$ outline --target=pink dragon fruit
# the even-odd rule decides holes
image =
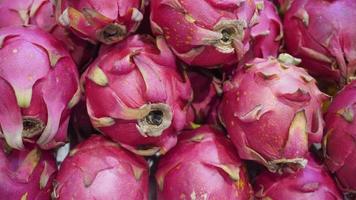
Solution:
[[[22,25],[26,26],[31,25],[35,25],[45,31],[50,33],[63,42],[69,50],[73,58],[78,65],[81,66],[89,60],[92,53],[91,51],[93,47],[87,42],[78,38],[74,35],[69,32],[64,28],[56,24],[56,20],[54,14],[55,10],[55,6],[51,0],[35,0],[37,1],[29,0],[2,0],[0,4],[0,27],[4,27],[17,25],[18,26]]]
[[[356,172],[356,122],[355,118],[356,108],[356,81],[353,81],[340,92],[337,95],[333,100],[329,108],[325,117],[326,127],[326,134],[324,138],[324,146],[326,163],[329,168],[336,176],[342,190],[346,192],[354,192],[356,195],[356,180],[355,176]]]
[[[212,122],[208,124],[217,124],[218,118],[214,118],[214,114],[213,114],[217,107],[219,103],[221,94],[222,94],[221,81],[216,78],[211,74],[208,74],[204,72],[196,71],[188,71],[188,76],[190,80],[194,95],[193,99],[192,104],[189,108],[188,121],[188,126],[194,128],[195,125],[200,124],[204,124],[208,122]]]
[[[118,42],[125,38],[129,34],[135,32],[143,18],[144,0],[57,0],[57,14],[59,23],[64,26],[69,28],[74,33],[78,36],[93,43],[101,42],[106,44],[110,44]]]
[[[189,81],[186,77],[181,76],[177,68],[175,59],[171,52],[166,45],[163,39],[158,37],[156,41],[152,38],[148,36],[133,35],[115,46],[102,49],[100,55],[89,67],[82,77],[82,81],[85,85],[85,89],[88,112],[92,122],[93,126],[103,133],[133,152],[142,155],[152,155],[156,153],[164,153],[175,145],[177,132],[184,128],[186,121],[186,111],[192,97],[192,93]]]
[[[352,19],[356,17],[355,8],[356,10],[356,1],[352,0],[340,0],[336,1],[326,0],[294,0],[290,8],[285,15],[284,25],[286,36],[285,41],[288,52],[294,56],[302,59],[302,66],[308,69],[311,75],[332,81],[336,81],[342,85],[355,75],[356,65],[356,39],[356,22]]]
[[[157,35],[164,35],[167,42],[176,55],[182,60],[188,64],[211,68],[224,64],[230,64],[238,62],[247,54],[251,57],[259,57],[276,56],[279,46],[282,33],[281,23],[275,8],[271,2],[260,0],[243,1],[191,0],[151,0],[151,25],[153,32]]]
[[[20,149],[24,148],[23,140],[30,143],[37,142],[42,148],[47,149],[55,147],[59,145],[66,139],[70,110],[77,102],[80,96],[80,92],[78,74],[76,67],[71,57],[59,41],[55,40],[51,35],[34,27],[8,27],[0,29],[0,133],[0,137],[4,137],[9,145],[13,148]]]
[[[117,199],[142,200],[148,200],[148,166],[145,160],[123,149],[119,145],[108,140],[101,136],[93,136],[80,144],[70,152],[69,156],[63,162],[56,178],[55,188],[52,194],[53,199],[65,200],[70,199],[83,200],[94,199],[98,200]]]
[[[56,166],[54,158],[51,152],[46,151],[42,151],[38,148],[27,149],[20,151],[12,149],[2,140],[0,140],[0,199],[5,200],[5,199],[10,200],[46,200],[50,199],[50,196],[52,188],[52,183],[56,170]]]
[[[220,117],[238,151],[241,158],[256,161],[264,165],[271,171],[276,172],[304,167],[307,161],[304,156],[308,151],[308,147],[313,143],[320,143],[322,138],[324,124],[321,109],[323,101],[326,100],[326,95],[319,91],[316,85],[316,81],[306,73],[304,69],[296,67],[292,64],[298,60],[287,54],[281,54],[278,59],[274,58],[264,59],[257,58],[239,70],[231,82],[227,82],[224,86],[224,94],[220,109]]]
[[[158,200],[164,200],[168,199],[172,200],[189,199],[218,199],[241,200],[245,200],[249,199],[253,196],[251,187],[248,181],[245,167],[237,155],[231,142],[225,138],[223,134],[207,126],[202,127],[191,131],[187,131],[181,134],[177,146],[160,159],[157,171],[155,175],[158,186]]]
[[[341,200],[343,199],[341,194],[332,178],[324,166],[310,155],[306,158],[308,158],[308,163],[304,169],[301,169],[295,173],[279,175],[280,174],[274,174],[268,171],[265,171],[256,178],[255,187],[255,196],[257,200],[265,200],[269,199],[278,200],[284,200],[288,199],[299,200],[317,199],[324,200]]]

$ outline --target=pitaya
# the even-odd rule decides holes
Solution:
[[[269,199],[278,200],[285,200],[289,199],[298,200],[343,200],[342,196],[335,183],[325,167],[317,160],[310,155],[308,157],[308,163],[305,168],[291,174],[285,174],[281,175],[272,173],[266,170],[256,178],[255,187],[255,196],[257,200],[265,200]]]
[[[71,54],[76,63],[80,66],[84,65],[90,58],[90,56],[92,53],[93,46],[90,45],[90,43],[80,39],[71,33],[61,26],[57,25],[56,20],[54,14],[55,10],[55,6],[51,0],[35,0],[37,1],[29,0],[2,0],[0,4],[0,27],[15,26],[15,25],[19,26],[22,25],[26,26],[31,25],[35,25],[44,30],[54,35],[58,39],[65,43]]]
[[[164,153],[176,144],[176,134],[186,125],[186,111],[192,97],[192,93],[189,81],[186,77],[181,76],[177,68],[175,59],[162,38],[158,37],[156,41],[152,38],[148,36],[133,35],[115,46],[102,49],[100,55],[89,67],[82,77],[85,88],[87,107],[93,126],[103,133],[119,143],[129,150],[141,155],[152,155],[158,153]]]
[[[143,18],[144,0],[57,0],[57,9],[56,13],[59,23],[69,29],[78,36],[94,43],[101,42],[107,44],[112,44],[120,41],[130,34],[135,32]]]
[[[297,168],[304,167],[307,161],[304,156],[308,151],[308,147],[313,143],[320,143],[322,138],[324,123],[322,116],[322,104],[327,96],[318,90],[316,82],[312,77],[308,75],[304,69],[296,67],[291,63],[299,61],[287,54],[281,54],[278,59],[272,57],[267,59],[263,59],[257,58],[240,69],[234,77],[232,81],[228,82],[224,85],[224,93],[219,115],[231,138],[237,148],[241,158],[256,161],[264,165],[271,171],[283,172],[285,170],[294,170]]]
[[[324,141],[325,159],[329,168],[336,176],[340,186],[344,191],[356,193],[356,122],[355,118],[356,108],[356,81],[353,81],[340,92],[337,95],[333,100],[329,108],[325,117],[326,127]]]
[[[260,0],[241,1],[193,0],[151,0],[151,25],[153,32],[157,35],[163,35],[174,53],[181,59],[188,64],[211,68],[224,64],[230,64],[238,62],[247,54],[252,57],[259,57],[276,56],[278,51],[282,32],[281,23],[275,8],[271,2]]]
[[[221,81],[213,76],[214,75],[204,71],[188,71],[188,76],[190,80],[194,95],[192,103],[189,108],[188,127],[193,127],[198,124],[204,124],[210,122],[212,122],[208,124],[217,124],[218,118],[214,118],[214,112],[217,108],[220,101],[220,97],[222,92]]]
[[[194,130],[183,132],[179,137],[179,141],[176,147],[174,148],[159,160],[157,171],[155,175],[158,186],[158,200],[164,200],[197,199],[201,200],[210,199],[246,200],[251,199],[253,195],[252,189],[248,181],[246,169],[242,162],[239,158],[232,143],[221,133],[207,126],[204,126]]]
[[[110,199],[121,200],[148,200],[148,165],[144,159],[125,150],[117,144],[110,141],[101,136],[93,136],[80,144],[70,152],[69,156],[63,162],[56,178],[55,188],[52,194],[53,199],[65,200],[69,199],[82,200],[106,200]]]
[[[56,170],[56,166],[54,157],[50,151],[42,151],[38,148],[27,149],[20,151],[12,149],[2,140],[0,140],[0,199],[3,200],[49,200],[52,188],[52,183]]]
[[[59,41],[55,40],[51,35],[34,27],[9,27],[0,29],[0,133],[0,137],[4,137],[9,145],[13,148],[20,149],[24,148],[23,141],[31,143],[37,142],[42,148],[47,149],[55,147],[59,145],[66,139],[70,110],[79,100],[80,94],[78,73],[74,62],[71,57]]]
[[[288,52],[294,56],[302,59],[302,66],[306,68],[314,76],[329,80],[338,82],[342,85],[355,75],[356,65],[356,20],[350,20],[356,18],[356,1],[352,0],[340,0],[336,1],[326,0],[294,0],[289,9],[285,15],[284,25],[286,36],[285,41]]]

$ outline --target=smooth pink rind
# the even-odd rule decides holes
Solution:
[[[158,199],[179,199],[183,198],[210,199],[250,199],[252,196],[252,191],[246,175],[246,170],[244,165],[237,155],[233,146],[227,138],[221,133],[207,126],[203,126],[192,131],[186,131],[181,134],[177,146],[170,151],[159,160],[158,168],[155,175],[158,186],[157,187]]]
[[[308,163],[306,167],[292,174],[287,174],[281,175],[272,173],[267,171],[263,171],[260,175],[257,176],[256,181],[254,185],[255,191],[255,196],[257,200],[264,199],[271,199],[275,200],[292,199],[300,200],[305,199],[339,200],[343,199],[342,195],[332,177],[328,172],[326,168],[312,157],[308,155]]]
[[[56,178],[56,183],[54,191],[52,195],[57,199],[69,199],[74,198],[79,200],[90,199],[123,199],[144,200],[148,200],[148,165],[144,159],[127,151],[118,145],[108,140],[102,136],[93,136],[79,144],[76,148],[72,150],[67,158],[63,162]]]

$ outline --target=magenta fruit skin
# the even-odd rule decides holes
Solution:
[[[178,145],[170,151],[159,160],[158,167],[155,175],[157,183],[157,192],[158,200],[198,199],[243,200],[252,198],[253,194],[252,189],[248,181],[246,168],[237,155],[235,148],[229,140],[225,138],[224,134],[208,126],[203,126],[197,129],[189,131],[184,131],[179,137]]]
[[[240,1],[188,0],[151,0],[151,24],[152,32],[156,35],[163,35],[175,55],[188,64],[201,67],[210,68],[219,68],[223,64],[233,64],[246,58],[276,56],[278,51],[281,39],[283,35],[282,30],[282,24],[275,7],[271,2],[262,0]]]
[[[322,114],[322,103],[328,98],[316,87],[316,81],[302,69],[282,60],[285,58],[295,59],[286,54],[282,54],[278,59],[271,57],[267,59],[257,58],[244,66],[236,73],[231,81],[225,83],[224,88],[223,100],[220,105],[220,110],[219,115],[221,120],[238,151],[241,158],[256,161],[264,165],[270,170],[274,172],[285,169],[291,169],[305,166],[306,161],[304,157],[312,143],[321,143],[324,125]]]
[[[176,143],[177,139],[177,134],[185,127],[187,119],[186,118],[188,107],[192,98],[192,92],[189,80],[186,75],[181,73],[178,68],[174,57],[162,38],[158,37],[156,40],[149,36],[139,35],[135,35],[128,38],[123,42],[111,47],[103,47],[99,56],[89,67],[82,77],[82,81],[84,85],[86,97],[87,109],[93,125],[98,130],[134,153],[146,156],[157,154],[163,154],[173,147]],[[151,121],[150,117],[158,117]]]
[[[144,10],[144,0],[57,0],[56,14],[58,22],[63,26],[70,30],[79,37],[92,43],[95,44],[99,42],[106,44],[110,44],[117,43],[136,31],[143,18]]]
[[[276,200],[283,200],[287,199],[300,200],[314,199],[327,200],[341,200],[343,199],[342,195],[332,177],[329,173],[327,169],[318,161],[309,155],[308,157],[308,163],[305,168],[291,174],[283,174],[283,175],[272,173],[266,170],[261,174],[257,176],[255,184],[255,196],[257,200],[271,199]]]
[[[5,141],[0,140],[0,191],[0,199],[3,200],[21,199],[30,200],[46,200],[50,199],[52,188],[52,182],[57,170],[53,152],[40,150],[38,147],[27,148],[21,151],[13,149],[6,145]]]
[[[302,63],[300,66],[305,67],[311,75],[331,81],[334,81],[342,85],[355,75],[356,49],[356,43],[354,39],[356,36],[356,22],[352,19],[356,17],[355,8],[356,10],[356,1],[352,0],[340,0],[336,1],[324,0],[316,0],[312,1],[304,0],[285,1],[292,2],[285,14],[284,21],[285,43],[287,48],[287,52],[294,56],[302,59]]]
[[[69,54],[59,41],[49,34],[35,27],[7,27],[0,29],[0,122],[0,134],[12,148],[20,149],[24,149],[24,142],[33,143],[37,143],[41,148],[46,149],[54,148],[62,144],[66,140],[68,123],[71,109],[78,101],[80,97],[79,78],[76,66],[74,62]]]
[[[326,124],[324,140],[324,150],[326,163],[330,171],[335,174],[340,187],[345,192],[356,193],[356,181],[355,177],[356,171],[356,120],[354,119],[356,110],[356,82],[353,81],[337,94],[334,98],[325,116],[325,120]]]
[[[148,165],[144,159],[124,149],[117,144],[101,136],[93,136],[80,144],[74,149],[70,153],[61,166],[55,181],[55,187],[52,196],[54,199],[63,200],[71,199],[82,200],[105,200],[109,199],[118,200],[124,199],[137,200],[148,200]]]
[[[214,77],[213,74],[206,74],[205,72],[193,71],[188,71],[187,73],[190,80],[193,91],[193,99],[188,111],[187,120],[188,129],[193,128],[197,125],[202,124],[218,125],[217,109],[221,99],[222,87],[222,81]]]

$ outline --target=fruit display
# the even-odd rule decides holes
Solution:
[[[356,61],[355,0],[108,0],[0,0],[0,200],[248,200],[356,200],[356,95],[355,65]]]

